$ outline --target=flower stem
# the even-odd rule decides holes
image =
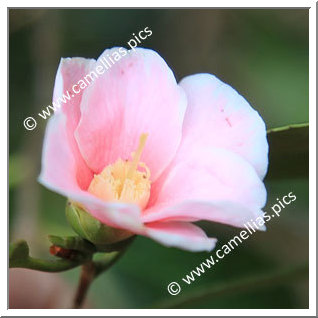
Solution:
[[[73,307],[74,309],[78,309],[82,307],[85,298],[87,294],[88,289],[95,277],[95,273],[96,273],[94,262],[90,261],[82,265],[81,275],[77,291],[75,297]]]
[[[82,267],[80,278],[73,305],[73,309],[80,309],[83,305],[86,296],[89,288],[94,279],[103,272],[109,269],[112,265],[116,263],[124,253],[129,245],[130,245],[133,239],[130,239],[126,244],[121,250],[108,253],[103,253],[99,258],[95,260],[91,260],[83,264]]]

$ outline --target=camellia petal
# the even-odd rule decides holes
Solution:
[[[108,165],[113,163],[120,158],[124,160],[130,158],[133,151],[137,148],[141,133],[148,133],[148,138],[141,159],[149,168],[151,172],[151,181],[155,180],[172,160],[180,143],[183,119],[186,106],[186,100],[184,92],[177,84],[172,72],[161,57],[153,50],[137,49],[127,53],[91,85],[85,89],[81,105],[82,116],[76,132],[76,137],[81,152],[85,160],[94,173],[99,173]],[[96,65],[102,65],[102,60],[120,49],[116,48],[111,50],[106,50],[98,60]]]
[[[229,201],[217,201],[213,202],[205,201],[197,201],[185,200],[179,203],[168,205],[157,206],[149,210],[142,218],[143,222],[155,222],[177,221],[190,222],[202,220],[210,221],[234,226],[243,228],[246,223],[251,221],[263,219],[263,210],[250,210],[247,206],[243,206],[242,204]],[[266,230],[266,227],[261,223],[257,230]]]
[[[80,79],[84,77],[95,64],[95,59],[73,58],[60,59],[61,61],[57,73],[55,83],[53,97],[53,105],[58,113],[61,110],[66,117],[66,121],[65,125],[66,129],[66,134],[64,142],[68,143],[68,145],[76,162],[76,175],[78,184],[81,188],[86,190],[93,176],[92,172],[83,159],[79,151],[77,143],[74,136],[74,132],[79,122],[81,114],[80,113],[80,104],[83,91],[75,87],[76,95],[72,88],[73,86],[77,84]],[[60,105],[60,109],[55,105]]]
[[[42,168],[39,181],[45,185],[63,191],[75,191],[79,189],[79,186],[77,180],[77,173],[78,169],[77,164],[77,157],[74,156],[71,148],[68,142],[66,124],[66,117],[61,113],[53,115],[47,124],[45,137],[43,145],[42,160]]]
[[[152,187],[151,199],[147,210],[143,212],[143,221],[147,222],[168,219],[179,219],[184,220],[184,218],[203,219],[237,226],[241,226],[252,218],[262,215],[261,209],[264,205],[266,200],[266,191],[264,185],[251,165],[244,159],[233,152],[220,148],[206,149],[193,145],[189,147],[182,147],[170,167]]]
[[[188,104],[183,127],[183,143],[187,143],[190,148],[193,143],[199,143],[204,147],[216,147],[225,148],[239,154],[252,164],[261,178],[265,176],[268,164],[268,145],[266,137],[266,130],[264,122],[260,116],[238,92],[211,74],[196,74],[185,78],[180,82],[180,86],[185,90],[188,100]]]
[[[162,244],[169,247],[176,247],[181,249],[188,250],[195,252],[200,251],[210,251],[214,248],[217,241],[215,238],[208,238],[203,230],[195,225],[190,223],[184,222],[155,222],[146,225],[146,235],[157,241]]]

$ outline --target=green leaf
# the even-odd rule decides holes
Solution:
[[[308,177],[309,171],[309,123],[297,124],[268,130],[267,135],[269,146],[269,170],[266,178],[269,179],[288,178],[303,177]]]

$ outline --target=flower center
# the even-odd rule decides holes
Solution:
[[[141,134],[138,148],[137,148],[136,152],[132,153],[132,159],[131,161],[119,159],[116,162],[105,167],[100,174],[95,175],[88,188],[88,192],[105,201],[130,203],[138,205],[141,209],[145,208],[148,202],[150,194],[150,171],[146,164],[139,161],[148,136],[147,134]],[[142,167],[142,171],[138,170]]]

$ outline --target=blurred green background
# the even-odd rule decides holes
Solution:
[[[54,80],[60,58],[77,56],[97,58],[104,49],[113,46],[125,46],[131,35],[148,26],[154,33],[142,42],[142,46],[154,49],[166,60],[178,80],[189,74],[206,72],[214,74],[238,90],[259,112],[269,128],[308,121],[308,10],[294,9],[259,10],[251,9],[206,9],[202,10],[186,9],[160,9],[156,10],[136,9],[56,9],[52,10],[34,9],[29,10],[9,9],[9,123],[10,179],[9,206],[10,240],[24,238],[30,243],[31,255],[47,256],[49,244],[47,234],[65,235],[72,234],[64,215],[65,198],[49,191],[36,182],[40,167],[42,143],[46,123],[42,120],[34,131],[26,131],[22,121],[29,116],[34,116],[51,103]],[[182,284],[183,290],[178,296],[170,296],[165,287],[172,281],[178,281],[208,257],[209,253],[192,253],[164,247],[144,237],[138,237],[123,258],[110,270],[95,281],[89,293],[87,307],[97,308],[308,308],[308,275],[287,274],[297,266],[306,267],[308,260],[308,175],[298,176],[291,174],[283,179],[265,179],[268,192],[268,202],[265,212],[280,198],[291,191],[297,196],[297,200],[283,211],[280,218],[274,219],[268,226],[267,232],[256,234],[189,286]],[[50,274],[34,272],[27,270],[10,270],[10,308],[65,308],[70,306],[79,274],[79,269],[59,274]],[[220,247],[240,230],[222,225],[201,223],[210,236],[218,237]],[[308,161],[304,158],[303,164],[308,166]]]

